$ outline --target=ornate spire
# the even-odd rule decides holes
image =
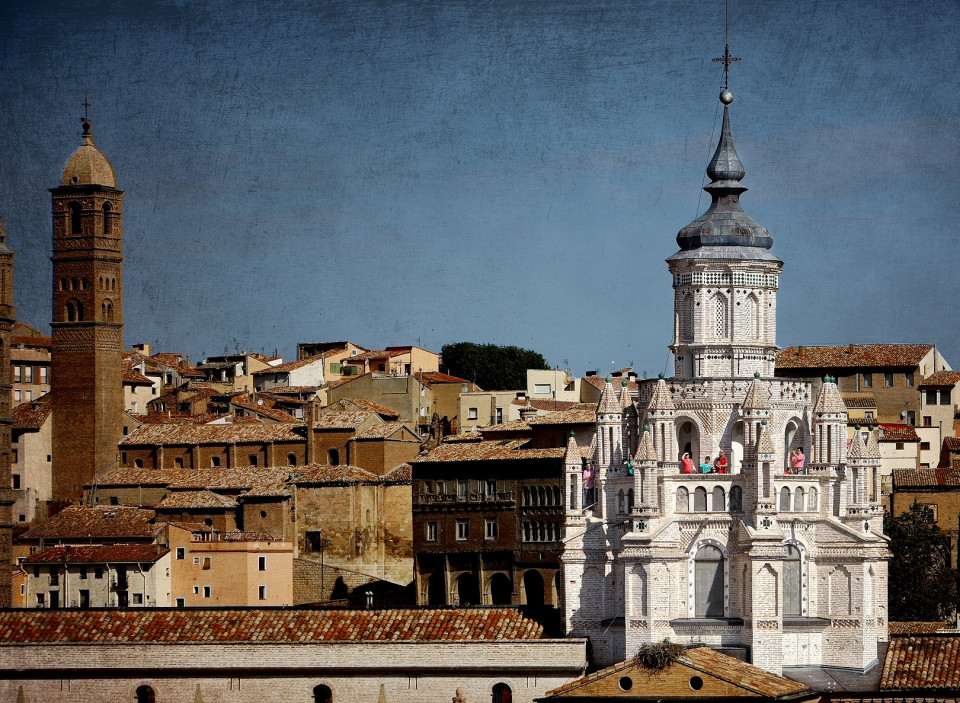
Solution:
[[[621,408],[619,402],[618,396],[613,387],[610,376],[608,374],[596,411],[599,414],[617,414],[621,413]]]

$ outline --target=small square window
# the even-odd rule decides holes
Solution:
[[[267,558],[266,556],[258,556],[258,571],[266,571]]]
[[[200,558],[199,556],[195,556],[193,561],[194,565],[199,565],[200,563]]]
[[[426,528],[426,541],[430,542],[434,542],[438,541],[438,537],[439,527],[437,522],[428,522]]]
[[[468,408],[467,420],[474,420],[478,419],[478,409],[475,407]]]
[[[252,454],[248,456],[249,464],[254,467],[258,466],[259,458],[259,454]]]
[[[950,405],[951,392],[948,388],[940,391],[940,405]]]
[[[82,566],[79,570],[79,579],[84,580],[86,580],[88,575],[87,568]]]
[[[457,535],[456,539],[459,541],[464,541],[469,539],[469,519],[457,519]]]
[[[893,373],[884,373],[884,387],[893,387]]]
[[[94,569],[94,578],[97,579],[102,579],[103,577],[103,569],[100,567],[98,567]]]
[[[209,585],[204,585],[203,588],[203,597],[206,598],[210,598],[211,596],[212,591],[212,587]]]
[[[904,450],[905,446],[905,442],[896,442],[895,445],[896,450]]]
[[[495,540],[498,536],[498,526],[496,518],[485,518],[485,540]]]
[[[932,425],[932,416],[923,416],[923,426],[926,427],[931,427]]]
[[[208,570],[211,568],[212,558],[210,557],[204,557],[203,560],[203,564],[202,569],[204,570]]]
[[[181,608],[185,607],[185,598],[181,597],[177,597],[176,600],[176,607]]]
[[[938,395],[936,390],[927,390],[925,396],[926,394],[926,405],[937,405],[937,395]]]
[[[872,374],[862,374],[862,386],[866,388],[872,387]]]
[[[552,384],[535,384],[534,393],[538,395],[548,395],[552,393]]]
[[[920,449],[924,451],[926,451],[930,450],[930,442],[921,442],[920,445]]]
[[[258,585],[258,600],[266,600],[267,594],[267,585]]]
[[[21,485],[20,474],[12,474],[12,488],[16,490],[20,489]]]
[[[198,585],[194,585],[193,588],[193,593],[198,595],[200,592],[200,586]]]
[[[864,414],[864,419],[869,420],[875,419],[874,418],[874,412],[872,411],[865,411]]]
[[[132,593],[132,603],[135,605],[143,605],[143,593]]]
[[[905,373],[905,385],[908,387],[914,387],[914,373]]]
[[[913,426],[916,424],[915,417],[915,411],[906,411],[906,415],[905,417],[907,425]]]
[[[176,558],[177,560],[181,560],[185,559],[185,547],[177,547],[176,550]]]
[[[489,498],[495,498],[497,493],[497,483],[495,479],[487,479],[485,484],[486,490],[486,496]]]

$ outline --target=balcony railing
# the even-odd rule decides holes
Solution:
[[[473,504],[510,503],[515,501],[514,493],[510,491],[503,491],[493,494],[471,492],[467,494],[444,493],[440,494],[427,493],[414,495],[413,499],[414,505],[425,506],[453,506],[459,504],[464,505]]]

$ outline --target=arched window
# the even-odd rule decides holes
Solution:
[[[539,504],[542,505],[549,505],[548,501],[546,500],[544,488],[543,486],[539,486],[537,490],[538,494]]]
[[[340,463],[339,451],[334,448],[328,449],[328,464],[334,466],[338,466]]]
[[[523,578],[525,601],[528,606],[537,607],[542,607],[545,602],[545,589],[543,579],[539,571],[531,569],[525,572]]]
[[[112,228],[111,207],[109,203],[104,203],[102,207],[103,215],[103,234],[111,234]]]
[[[73,277],[72,279],[71,277],[71,290],[80,290],[80,282],[78,278],[77,277]]]
[[[802,487],[796,487],[794,495],[794,511],[802,511],[804,508],[804,492]]]
[[[627,493],[627,511],[632,512],[634,507],[635,499],[634,489],[630,488]]]
[[[530,505],[530,491],[528,486],[524,486],[522,490],[523,499],[523,505]]]
[[[70,230],[71,234],[82,234],[81,209],[81,205],[77,202],[72,202],[69,204],[70,218]]]
[[[136,699],[137,703],[155,703],[155,691],[149,686],[143,685],[136,688]]]
[[[489,592],[492,605],[511,605],[513,589],[509,577],[502,573],[496,573],[489,579]]]
[[[104,279],[101,275],[101,277],[99,277],[99,284],[98,288],[102,290],[104,287]]]
[[[623,489],[620,489],[618,495],[618,512],[622,514],[625,512],[625,493]]]
[[[811,487],[808,491],[807,498],[807,510],[812,511],[819,511],[818,502],[818,492],[815,487]]]
[[[66,302],[66,316],[68,322],[84,321],[84,312],[83,303],[76,299],[72,299]]]
[[[428,605],[434,606],[445,605],[447,601],[446,587],[443,573],[432,573],[427,580],[427,595]]]
[[[731,488],[729,502],[729,508],[730,512],[739,512],[743,510],[742,490],[740,486],[735,485]]]
[[[69,283],[67,278],[61,278],[60,281],[60,290],[62,291],[69,290]]]
[[[706,512],[707,508],[706,490],[704,487],[700,486],[694,490],[694,512]]]
[[[470,573],[463,573],[457,579],[457,592],[460,605],[480,605],[480,594],[479,585],[476,577]]]
[[[536,487],[532,487],[530,491],[530,505],[537,505],[537,491]]]
[[[756,339],[761,336],[760,331],[759,308],[758,299],[753,293],[746,297],[744,304],[746,308],[744,317],[747,326],[745,332],[747,337],[751,339]]]
[[[553,488],[554,500],[554,504],[559,506],[562,505],[560,486],[554,486]]]
[[[694,577],[695,617],[701,618],[708,617],[724,617],[724,556],[720,549],[711,545],[704,545],[696,552],[694,567]]]
[[[790,511],[791,492],[788,487],[784,486],[780,492],[780,505],[779,507],[780,511]]]
[[[332,703],[333,699],[331,689],[325,685],[319,685],[313,688],[313,699],[314,703]]]
[[[87,277],[83,276],[80,280],[80,290],[86,290],[88,286],[89,283]]]
[[[578,504],[577,497],[577,479],[576,475],[570,475],[570,486],[569,491],[570,495],[569,500],[569,507],[574,510],[577,509]],[[526,498],[529,496],[525,496],[525,500]]]
[[[786,556],[783,562],[783,616],[802,616],[802,582],[801,555],[800,551],[795,545],[786,544]]]
[[[686,294],[682,299],[679,310],[679,318],[677,322],[680,343],[693,341],[694,315],[694,301],[692,295]]]
[[[725,490],[720,486],[715,486],[712,493],[712,512],[723,512],[725,509]]]
[[[498,683],[493,687],[492,694],[492,699],[493,703],[512,703],[512,693],[510,687],[504,683]]]
[[[676,511],[684,513],[689,511],[689,493],[687,488],[683,486],[677,487],[676,500]]]
[[[297,457],[296,453],[287,453],[287,461],[289,466],[297,466]]]

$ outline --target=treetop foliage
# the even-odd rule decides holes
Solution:
[[[526,388],[526,369],[546,370],[550,368],[543,356],[535,351],[514,346],[504,346],[492,344],[478,344],[470,342],[459,342],[444,345],[441,349],[441,371],[473,382],[485,390],[518,390]]]
[[[886,515],[884,529],[890,540],[889,547],[894,557],[888,562],[889,620],[943,621],[951,616],[956,606],[956,570],[950,568],[950,540],[936,524],[931,510],[925,506],[915,503],[897,517]]]

